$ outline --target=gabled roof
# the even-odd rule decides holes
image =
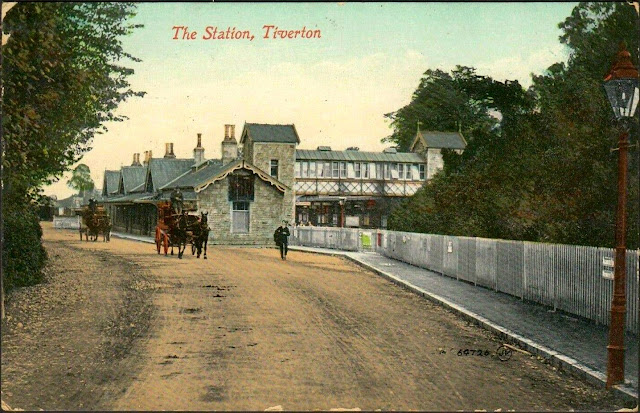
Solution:
[[[307,160],[349,161],[370,162],[395,162],[418,163],[424,163],[425,161],[420,154],[412,152],[389,153],[379,152],[365,152],[349,150],[343,151],[327,151],[296,149],[296,161]]]
[[[197,168],[192,168],[177,178],[160,188],[161,190],[166,191],[176,188],[183,190],[199,192],[207,187],[214,182],[224,178],[230,173],[239,169],[245,169],[250,171],[257,175],[262,179],[284,192],[287,186],[258,168],[242,160],[239,160],[223,165],[220,160],[209,160],[206,166]]]
[[[122,176],[122,180],[124,187],[124,192],[127,193],[133,192],[136,188],[144,184],[145,179],[146,175],[146,167],[140,166],[123,166],[121,169]]]
[[[117,191],[120,177],[120,171],[116,170],[105,170],[103,184],[103,195],[109,195],[112,193]]]
[[[422,140],[425,146],[429,148],[463,149],[466,149],[466,141],[460,132],[423,131],[419,131],[411,145],[411,149],[412,151],[419,139]]]
[[[193,188],[200,183],[206,181],[220,172],[224,167],[221,160],[209,160],[204,163],[194,166],[184,173],[173,180],[164,185],[159,189],[188,188]]]
[[[164,186],[189,170],[194,163],[194,159],[162,158],[152,158],[149,163],[147,175],[145,182],[151,177],[154,186],[153,191],[157,191]]]
[[[194,182],[193,188],[195,192],[199,192],[207,188],[211,184],[219,180],[223,179],[231,173],[237,170],[242,169],[248,170],[261,179],[275,187],[282,192],[290,188],[281,182],[255,166],[243,160],[237,160],[237,161],[221,166],[214,164],[208,166],[207,169],[209,169],[206,174],[203,173],[199,182]]]
[[[268,124],[245,123],[240,140],[240,144],[242,144],[247,136],[254,142],[288,143],[300,144],[300,140],[294,125]]]
[[[97,189],[89,190],[85,191],[83,195],[77,194],[71,196],[66,198],[55,201],[55,206],[58,207],[73,208],[80,207],[84,205],[88,204],[89,199],[93,198],[97,201],[103,201],[102,191],[96,188]]]
[[[118,203],[126,204],[130,203],[134,201],[150,195],[151,194],[143,193],[129,193],[131,194],[122,195],[115,197],[113,197],[103,202],[107,203],[119,204]]]

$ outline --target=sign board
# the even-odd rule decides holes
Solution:
[[[350,227],[358,227],[359,225],[359,216],[346,216],[346,221],[345,226]]]
[[[448,241],[447,250],[448,253],[452,253],[453,251],[453,243],[452,241]]]
[[[371,232],[362,232],[361,235],[361,243],[362,247],[368,248],[366,247],[371,247]]]
[[[614,278],[614,259],[611,257],[603,257],[603,266],[602,277],[606,279],[610,279],[613,280]]]

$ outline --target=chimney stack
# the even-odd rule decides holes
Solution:
[[[173,152],[173,143],[166,143],[166,152],[164,158],[176,158],[175,154]]]
[[[152,151],[145,151],[144,153],[144,157],[143,164],[144,166],[148,165],[151,158]]]
[[[197,145],[194,149],[193,152],[194,160],[194,164],[197,165],[201,163],[205,160],[204,155],[204,148],[202,147],[201,140],[201,133],[197,133]]]
[[[238,157],[238,145],[234,135],[235,135],[235,125],[226,124],[225,127],[225,137],[222,143],[222,164],[224,165],[237,159]]]
[[[134,153],[133,156],[133,161],[131,165],[132,166],[141,166],[140,162],[139,153]]]

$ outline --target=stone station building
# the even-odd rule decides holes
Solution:
[[[144,161],[141,165],[136,153],[132,166],[122,167],[116,180],[115,171],[105,171],[103,194],[108,194],[104,202],[111,216],[114,230],[143,235],[154,236],[157,219],[157,205],[170,199],[171,192],[178,188],[183,193],[185,208],[192,213],[208,212],[211,243],[254,245],[273,244],[273,233],[283,220],[293,222],[293,158],[296,146],[300,141],[294,125],[270,125],[246,123],[241,136],[242,154],[235,138],[235,125],[225,125],[225,136],[221,143],[221,159],[205,159],[201,134],[199,134],[193,158],[183,159],[176,158],[172,143],[166,144],[166,152],[163,158],[153,158],[151,152],[146,152]]]
[[[155,234],[158,203],[169,201],[171,192],[179,188],[183,195],[186,209],[192,213],[208,212],[210,243],[254,245],[272,245],[273,232],[283,220],[301,225],[373,228],[385,228],[389,211],[401,200],[412,195],[442,168],[442,148],[452,149],[460,153],[467,144],[461,133],[418,131],[409,153],[398,153],[394,147],[380,152],[365,152],[352,147],[344,151],[332,151],[330,147],[319,147],[315,150],[297,149],[300,139],[294,125],[245,123],[238,143],[235,137],[235,125],[226,125],[220,159],[206,159],[200,133],[191,158],[181,159],[174,156],[172,143],[167,143],[163,158],[153,158],[151,151],[145,152],[143,163],[135,153],[132,165],[104,172],[102,201],[111,215],[114,231],[151,236]]]

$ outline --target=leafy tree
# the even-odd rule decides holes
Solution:
[[[140,26],[126,22],[135,12],[135,3],[91,2],[82,3],[59,2],[55,3],[18,3],[8,11],[3,22],[3,31],[11,36],[2,47],[2,128],[3,132],[2,163],[2,195],[4,240],[2,261],[4,288],[35,282],[40,279],[39,272],[46,256],[40,243],[41,231],[35,211],[40,198],[42,186],[55,181],[90,149],[93,137],[106,131],[105,121],[122,121],[124,117],[114,115],[114,110],[120,103],[134,96],[143,96],[142,92],[133,91],[126,79],[134,72],[125,65],[125,61],[134,62],[139,60],[123,50],[120,38]]]
[[[77,190],[80,194],[84,196],[85,192],[93,190],[95,186],[93,179],[91,177],[91,172],[89,167],[84,164],[79,164],[74,170],[71,178],[67,184],[70,188]]]
[[[427,70],[412,97],[412,101],[407,106],[384,116],[392,120],[391,125],[394,131],[385,141],[394,143],[402,150],[408,150],[415,136],[419,123],[420,129],[431,130],[454,131],[461,127],[463,134],[468,135],[477,130],[488,131],[497,124],[497,120],[489,115],[485,105],[468,94],[463,85],[465,81],[470,81],[475,75],[474,69],[459,66],[451,75],[440,70]]]
[[[127,77],[134,72],[120,63],[124,60],[139,61],[122,49],[120,37],[129,34],[137,25],[126,24],[127,19],[134,15],[135,5],[128,3],[91,3],[20,3],[9,11],[4,22],[4,30],[12,35],[3,49],[3,75],[4,94],[2,102],[4,145],[5,199],[24,202],[34,197],[40,187],[55,180],[88,150],[95,135],[106,131],[105,122],[124,120],[112,113],[119,103],[133,96],[144,95],[130,89]]]
[[[476,129],[470,133],[468,146],[461,158],[445,158],[445,174],[440,174],[401,207],[396,209],[389,220],[390,228],[427,232],[601,246],[613,246],[616,198],[616,153],[612,153],[619,132],[602,87],[602,81],[621,40],[625,40],[633,58],[637,61],[638,40],[634,27],[637,17],[633,8],[621,3],[580,3],[560,26],[563,31],[560,41],[568,46],[570,54],[569,62],[553,64],[543,75],[533,77],[533,86],[526,92],[515,82],[499,82],[476,75],[472,68],[460,68],[449,77],[451,86],[485,111],[494,110],[503,115],[499,125],[487,131]],[[630,202],[628,247],[634,248],[638,245],[637,232],[638,213],[637,202]],[[637,158],[631,155],[629,192],[631,200],[638,198]],[[396,137],[401,139],[401,125],[396,124]],[[638,137],[637,120],[630,133]],[[406,106],[398,112],[410,113]],[[435,124],[436,130],[447,124]]]

